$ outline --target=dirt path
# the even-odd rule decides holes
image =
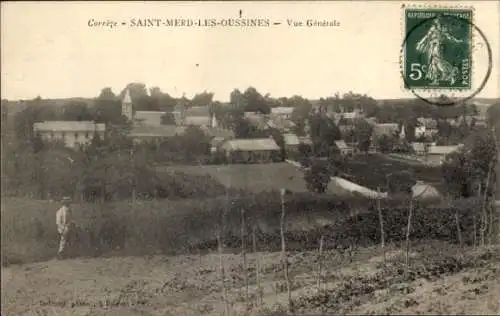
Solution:
[[[115,315],[152,315],[156,316],[181,315],[221,315],[224,310],[219,266],[220,258],[216,253],[200,256],[186,256],[168,257],[162,256],[57,260],[2,269],[2,315],[79,315],[92,316]],[[408,295],[399,288],[387,287],[366,295],[361,295],[343,305],[342,311],[349,314],[370,313],[389,313],[406,314],[421,313],[446,314],[461,313],[472,314],[499,313],[500,265],[497,260],[488,265],[463,271],[434,280],[417,279],[407,286],[413,290]],[[380,249],[369,248],[360,250],[352,256],[334,251],[326,251],[324,261],[323,288],[334,289],[349,278],[362,276],[367,278],[380,272]],[[275,310],[277,305],[286,305],[287,297],[279,263],[280,253],[260,253],[262,272],[263,306],[255,310],[266,308]],[[316,252],[306,252],[290,255],[290,273],[293,280],[291,295],[295,298],[316,293]],[[243,315],[245,308],[245,295],[240,255],[224,255],[225,271],[231,309],[235,315]],[[250,304],[257,302],[257,296],[255,265],[257,254],[248,254]]]

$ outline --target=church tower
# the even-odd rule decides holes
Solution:
[[[129,89],[127,88],[125,95],[122,101],[121,113],[129,120],[132,121],[134,116],[133,113],[133,105]]]

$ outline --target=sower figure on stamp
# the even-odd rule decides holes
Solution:
[[[67,251],[68,243],[72,229],[73,225],[72,218],[72,213],[70,205],[71,198],[65,197],[62,200],[62,205],[56,213],[56,224],[60,239],[58,253],[58,257],[61,258]]]
[[[454,43],[461,43],[462,41],[451,35],[445,27],[441,25],[440,19],[436,18],[426,34],[417,44],[416,49],[426,55],[427,59],[427,73],[426,78],[431,80],[431,85],[437,85],[440,80],[448,81],[452,84],[454,84],[456,80],[456,75],[457,69],[444,59],[442,52],[444,40],[448,40]]]

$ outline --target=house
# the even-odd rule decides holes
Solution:
[[[271,116],[267,122],[267,126],[270,128],[276,129],[282,132],[286,133],[291,131],[291,130],[297,125],[288,119],[281,116],[277,116],[275,117]]]
[[[294,108],[292,107],[273,107],[275,108],[271,108],[271,116],[274,117],[280,117],[284,119],[289,120],[294,110]]]
[[[130,137],[137,143],[148,141],[153,141],[158,142],[162,139],[177,136],[183,135],[185,132],[187,127],[183,126],[167,125],[156,126],[150,125],[138,125],[133,127],[129,134],[129,138]]]
[[[281,153],[281,149],[272,138],[263,138],[261,139],[237,139],[225,141],[221,146],[221,150],[224,152],[229,161],[233,163],[267,163],[279,160]]]
[[[296,134],[290,133],[286,133],[288,134],[283,134],[283,137],[285,146],[285,150],[287,154],[287,156],[292,156],[298,154],[299,150],[299,145],[300,147],[301,142],[299,138]]]
[[[210,110],[208,106],[199,106],[187,107],[181,103],[175,108],[174,115],[175,119],[178,126],[187,126],[192,125],[202,127],[202,126],[217,127],[218,123],[217,119]]]
[[[353,153],[353,148],[347,145],[344,140],[337,140],[339,141],[335,141],[335,143],[337,147],[343,155],[345,155]]]
[[[375,137],[379,137],[383,135],[390,136],[394,136],[399,134],[399,124],[395,123],[383,123],[381,124],[375,124],[373,127],[373,132],[372,136]]]
[[[134,115],[134,121],[135,121],[139,124],[145,125],[158,126],[162,125],[162,117],[167,113],[163,111],[136,111]]]
[[[201,127],[203,126],[216,127],[218,126],[218,122],[215,116],[210,109],[209,105],[201,106],[188,106],[188,100],[183,95],[176,106],[172,113],[178,126],[187,126],[192,125]]]
[[[448,154],[450,154],[458,150],[461,146],[442,146],[430,145],[432,146],[428,146],[427,153],[425,159],[425,160],[428,164],[435,165],[441,165],[444,160]]]
[[[437,121],[431,118],[426,118],[420,117],[418,118],[417,119],[417,124],[415,127],[415,134],[414,134],[416,138],[423,137],[431,138],[435,136],[438,132],[438,128]]]
[[[421,142],[411,142],[412,148],[416,155],[422,156],[426,154],[428,146],[429,146],[428,144]]]
[[[62,141],[66,147],[75,148],[79,145],[84,145],[89,144],[96,134],[102,139],[104,138],[106,129],[104,123],[96,123],[92,121],[46,121],[32,124],[34,132],[42,137],[42,139],[49,141]]]
[[[253,112],[244,112],[244,118],[254,127],[258,130],[262,131],[268,129],[268,123],[269,119],[267,115],[262,114]]]
[[[220,147],[221,144],[227,140],[233,139],[235,136],[234,132],[231,130],[213,127],[207,127],[205,126],[201,128],[204,133],[211,138],[211,152],[214,153],[218,151]]]

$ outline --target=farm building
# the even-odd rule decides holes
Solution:
[[[417,125],[415,128],[415,134],[414,132],[415,137],[433,137],[438,133],[437,122],[437,121],[431,118],[426,118],[420,117],[418,118],[417,119]]]
[[[428,184],[422,181],[418,180],[416,184],[412,187],[412,194],[413,198],[423,199],[432,198],[438,198],[442,197],[442,196],[437,188],[430,184]]]
[[[335,143],[338,148],[343,155],[344,153],[344,155],[353,153],[353,148],[347,145],[345,141],[343,140],[338,140],[340,141],[335,141]]]
[[[128,135],[136,142],[153,141],[158,141],[165,138],[182,135],[185,133],[186,127],[182,126],[168,125],[155,126],[151,125],[141,125],[137,126],[134,126]]]
[[[283,135],[285,146],[285,150],[287,154],[288,155],[292,155],[292,156],[298,153],[299,146],[301,142],[299,138],[296,134],[288,133]]]
[[[383,135],[390,136],[398,135],[399,133],[399,124],[395,123],[384,123],[380,124],[375,124],[373,127],[373,136],[375,137],[379,137]]]
[[[427,149],[430,145],[426,143],[420,142],[412,142],[412,148],[416,155],[422,156],[426,154]]]
[[[75,148],[81,145],[89,144],[96,134],[103,139],[105,136],[105,132],[106,128],[104,123],[96,123],[92,121],[46,121],[33,124],[33,129],[35,133],[40,135],[44,140],[51,141],[62,141],[66,147]]]
[[[290,119],[291,116],[294,110],[294,108],[292,107],[273,107],[275,108],[271,108],[271,116],[276,117],[280,117],[287,120]]]
[[[225,153],[228,160],[234,163],[264,163],[278,161],[281,153],[281,149],[272,138],[263,138],[261,139],[237,139],[225,141],[221,146],[221,150]]]
[[[278,130],[282,132],[290,132],[296,125],[291,121],[290,120],[280,116],[275,116],[277,117],[272,117],[267,121],[267,125],[269,128],[273,128]]]
[[[438,146],[432,145],[434,146],[429,146],[428,149],[427,153],[425,157],[425,161],[429,164],[434,165],[441,165],[446,156],[447,155],[452,153],[456,151],[461,147],[459,146]]]
[[[165,112],[159,111],[136,111],[134,117],[134,119],[138,124],[152,126],[161,126],[161,119],[164,114],[165,116]]]

